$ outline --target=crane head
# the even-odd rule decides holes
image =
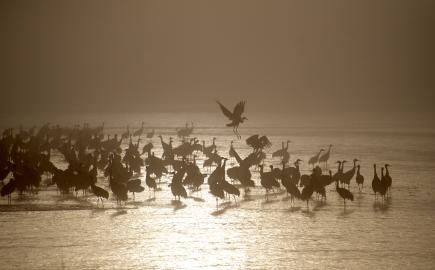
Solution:
[[[385,164],[385,168],[391,167],[391,165],[389,164]]]

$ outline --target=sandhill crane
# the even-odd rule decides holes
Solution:
[[[357,182],[360,193],[362,188],[363,188],[364,181],[364,177],[365,176],[361,175],[360,170],[360,165],[357,165],[356,180],[356,184]]]
[[[103,198],[108,199],[109,197],[109,193],[104,189],[100,187],[95,185],[95,183],[92,183],[91,186],[91,190],[94,195],[97,196],[97,205],[98,207],[98,202],[101,201],[103,207],[104,207]]]
[[[342,179],[341,181],[342,174],[343,174],[341,169],[342,161],[337,161],[336,163],[338,164],[338,168],[336,173],[332,176],[334,182],[335,181],[339,181],[341,184]]]
[[[171,159],[173,158],[173,154],[172,137],[169,137],[169,143],[167,143],[163,141],[163,137],[160,135],[158,136],[160,139],[163,150],[162,158],[165,159]]]
[[[324,150],[325,149],[322,149],[318,152],[319,153],[309,159],[308,164],[313,166],[314,169],[314,165],[318,163],[319,159],[319,158],[321,154]]]
[[[257,134],[255,134],[246,139],[246,144],[251,147],[253,148],[253,152],[259,152],[266,148],[270,148],[272,145],[272,144],[268,138],[266,137],[268,136],[261,136],[261,137]]]
[[[275,178],[273,171],[273,167],[271,165],[271,171],[269,172],[264,172],[263,167],[265,166],[261,165],[260,166],[260,174],[261,184],[266,190],[266,192],[265,197],[266,195],[266,200],[268,200],[268,192],[275,187],[279,188],[280,187],[279,183]]]
[[[245,193],[248,191],[250,187],[254,187],[255,186],[255,182],[251,179],[252,175],[249,169],[254,163],[257,154],[253,153],[249,155],[244,159],[242,160],[238,153],[234,150],[233,152],[234,156],[237,161],[239,165],[228,169],[227,174],[231,179],[240,181],[240,182],[245,189]]]
[[[309,212],[309,201],[314,191],[314,186],[312,184],[308,184],[310,185],[307,185],[302,189],[300,198],[302,201],[306,201],[307,205],[307,209]]]
[[[157,185],[155,180],[152,176],[151,178],[151,174],[147,171],[146,175],[145,182],[149,189],[153,189],[154,195],[155,198],[155,192],[157,188]]]
[[[353,178],[356,172],[356,162],[360,161],[358,159],[354,159],[353,161],[353,165],[352,169],[348,170],[347,172],[343,173],[342,177],[342,181],[343,183],[348,185],[348,189],[349,188],[350,182]]]
[[[151,154],[150,155],[151,151],[153,148],[154,147],[152,143],[150,143],[152,142],[148,143],[145,145],[143,147],[141,155],[146,154],[144,153],[148,153],[149,154],[148,158]]]
[[[392,179],[389,173],[389,169],[388,168],[392,166],[388,164],[385,164],[386,175],[385,176],[388,190],[388,194],[391,198],[391,193]]]
[[[288,194],[290,194],[290,201],[292,206],[294,202],[294,198],[300,199],[301,194],[299,190],[296,185],[297,185],[297,181],[295,185],[294,181],[292,181],[292,175],[290,170],[285,170],[289,168],[285,168],[285,164],[283,161],[283,169],[280,171],[282,184],[285,188]]]
[[[177,130],[177,136],[181,138],[185,138],[190,136],[193,132],[194,128],[193,122],[192,121],[191,126],[190,128],[187,122],[186,124],[187,125],[183,128]]]
[[[209,183],[209,189],[211,194],[216,197],[216,209],[218,209],[218,198],[222,199],[222,201],[225,197],[224,190],[222,185],[220,181],[213,181]]]
[[[216,209],[218,209],[218,198],[223,199],[225,198],[224,189],[222,183],[222,179],[226,178],[225,177],[225,170],[223,166],[222,167],[221,162],[219,162],[218,166],[215,170],[209,177],[208,182],[209,186],[209,190],[212,195],[216,197]]]
[[[221,178],[220,177],[221,182],[220,183],[224,192],[226,192],[230,197],[231,195],[234,197],[235,203],[237,203],[235,195],[236,196],[240,196],[240,192],[238,188],[228,182],[225,178],[225,175],[226,161],[229,159],[223,158],[222,173],[223,174]]]
[[[344,208],[346,205],[346,200],[350,200],[353,201],[354,199],[354,197],[352,193],[348,190],[344,188],[340,188],[337,180],[336,182],[336,190],[337,192],[343,200],[344,204]]]
[[[141,136],[143,134],[144,128],[144,122],[142,122],[141,126],[138,130],[134,131],[133,136]]]
[[[284,146],[284,142],[282,142],[282,148],[272,153],[272,157],[284,157],[285,154],[289,152],[288,151],[289,143],[292,141],[288,140],[287,139],[287,144],[285,148]]]
[[[229,127],[233,127],[233,131],[236,136],[240,139],[241,137],[239,133],[238,132],[238,128],[240,124],[244,122],[247,118],[243,116],[242,115],[244,111],[246,102],[244,101],[239,102],[234,108],[233,112],[229,111],[225,106],[218,101],[216,101],[220,107],[220,108],[223,113],[223,114],[232,122],[226,125]]]
[[[325,164],[325,166],[327,169],[328,165],[327,163],[330,157],[331,150],[332,146],[332,144],[330,144],[329,147],[328,151],[324,154],[319,157],[319,163],[324,162]]]
[[[179,169],[181,170],[175,172],[173,176],[172,181],[168,186],[171,187],[171,191],[174,197],[176,198],[178,197],[179,202],[181,198],[181,197],[186,198],[187,197],[187,193],[186,190],[182,184],[182,179],[183,179],[186,172],[186,168],[184,167],[183,167]]]
[[[117,198],[117,203],[119,204],[123,201],[127,201],[128,197],[127,193],[128,191],[126,185],[122,183],[118,183],[117,181],[111,180],[110,181],[110,187],[113,193]]]
[[[377,193],[379,192],[380,188],[380,180],[377,174],[376,165],[375,163],[374,165],[374,176],[372,182],[372,188],[375,195],[375,201],[377,198]]]
[[[210,146],[206,146],[205,144],[205,140],[201,141],[203,142],[202,149],[202,151],[206,156],[210,158],[210,156],[216,149],[216,145],[215,143],[216,139],[217,138],[213,137],[212,144]]]
[[[141,185],[141,180],[139,179],[132,179],[134,180],[129,180],[126,184],[127,189],[128,191],[133,193],[133,198],[135,198],[135,193],[139,193],[144,191],[146,189],[142,186]]]
[[[381,170],[381,178],[378,190],[380,194],[382,196],[382,200],[384,203],[386,193],[388,188],[387,180],[385,176],[384,175],[384,167],[382,167]]]

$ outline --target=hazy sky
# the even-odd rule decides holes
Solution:
[[[2,0],[0,4],[0,66],[1,112],[44,112],[80,111],[87,112],[110,111],[206,111],[219,110],[213,100],[219,98],[225,103],[233,104],[240,99],[247,99],[247,109],[252,111],[349,112],[398,111],[435,112],[435,0],[417,0],[401,1],[363,0],[233,1],[178,1],[113,1],[109,0],[93,1],[41,1]]]

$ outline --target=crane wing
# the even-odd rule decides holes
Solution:
[[[234,116],[236,116],[240,117],[244,111],[245,104],[246,102],[244,101],[242,101],[238,103],[235,107],[233,113]]]
[[[253,135],[246,139],[247,146],[248,145],[252,147],[257,144],[259,137],[259,136],[260,135],[256,134],[254,135]]]
[[[263,137],[260,137],[261,144],[266,148],[268,148],[272,146],[272,145],[270,141],[266,136],[261,136]]]
[[[233,116],[233,114],[222,104],[218,101],[216,101],[220,107],[221,110],[225,116],[231,120],[232,120]]]
[[[259,158],[260,157],[260,153],[252,153],[246,157],[243,161],[245,166],[250,167],[254,165]]]

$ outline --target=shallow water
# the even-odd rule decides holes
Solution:
[[[290,139],[291,161],[299,158],[305,161],[323,147],[334,144],[330,161],[361,159],[361,170],[365,178],[365,188],[360,194],[354,181],[350,187],[356,198],[344,207],[333,187],[329,185],[326,204],[312,200],[308,211],[305,203],[298,201],[293,208],[284,192],[265,200],[264,191],[259,185],[258,172],[252,173],[258,185],[247,197],[238,198],[237,203],[222,203],[217,211],[215,199],[208,194],[208,185],[203,185],[201,193],[195,193],[180,203],[174,201],[166,182],[171,180],[165,177],[155,197],[147,190],[131,199],[121,210],[112,199],[97,207],[94,197],[62,197],[51,187],[34,196],[20,197],[14,194],[12,206],[8,206],[5,198],[0,199],[0,246],[2,257],[1,269],[182,269],[209,268],[234,269],[432,269],[435,262],[435,150],[434,133],[426,129],[386,128],[377,126],[360,128],[324,127],[306,125],[282,126],[262,120],[241,128],[243,139],[254,133],[267,134],[273,143],[265,163],[277,165],[280,160],[271,158],[271,152],[281,147],[281,141]],[[198,127],[194,135],[210,144],[212,137],[216,137],[220,155],[227,156],[230,143],[234,138],[230,130],[221,127],[222,118],[197,115],[194,120]],[[375,203],[371,189],[372,163],[390,163],[393,181],[392,198],[384,204]],[[164,136],[165,140],[174,135],[174,126],[183,126],[183,120],[193,116],[165,114],[156,120],[150,115],[148,125],[157,127],[156,133]],[[131,125],[139,125],[141,120],[136,116],[123,116],[106,122],[108,132],[121,134],[126,118]],[[251,150],[241,141],[235,141],[235,147],[243,158]],[[159,138],[152,139],[157,156],[161,153]],[[100,177],[99,186],[107,187],[106,180]],[[54,156],[54,160],[60,164],[62,158]],[[304,163],[301,168],[307,173],[308,166]],[[334,163],[331,167],[335,173],[336,167]]]

